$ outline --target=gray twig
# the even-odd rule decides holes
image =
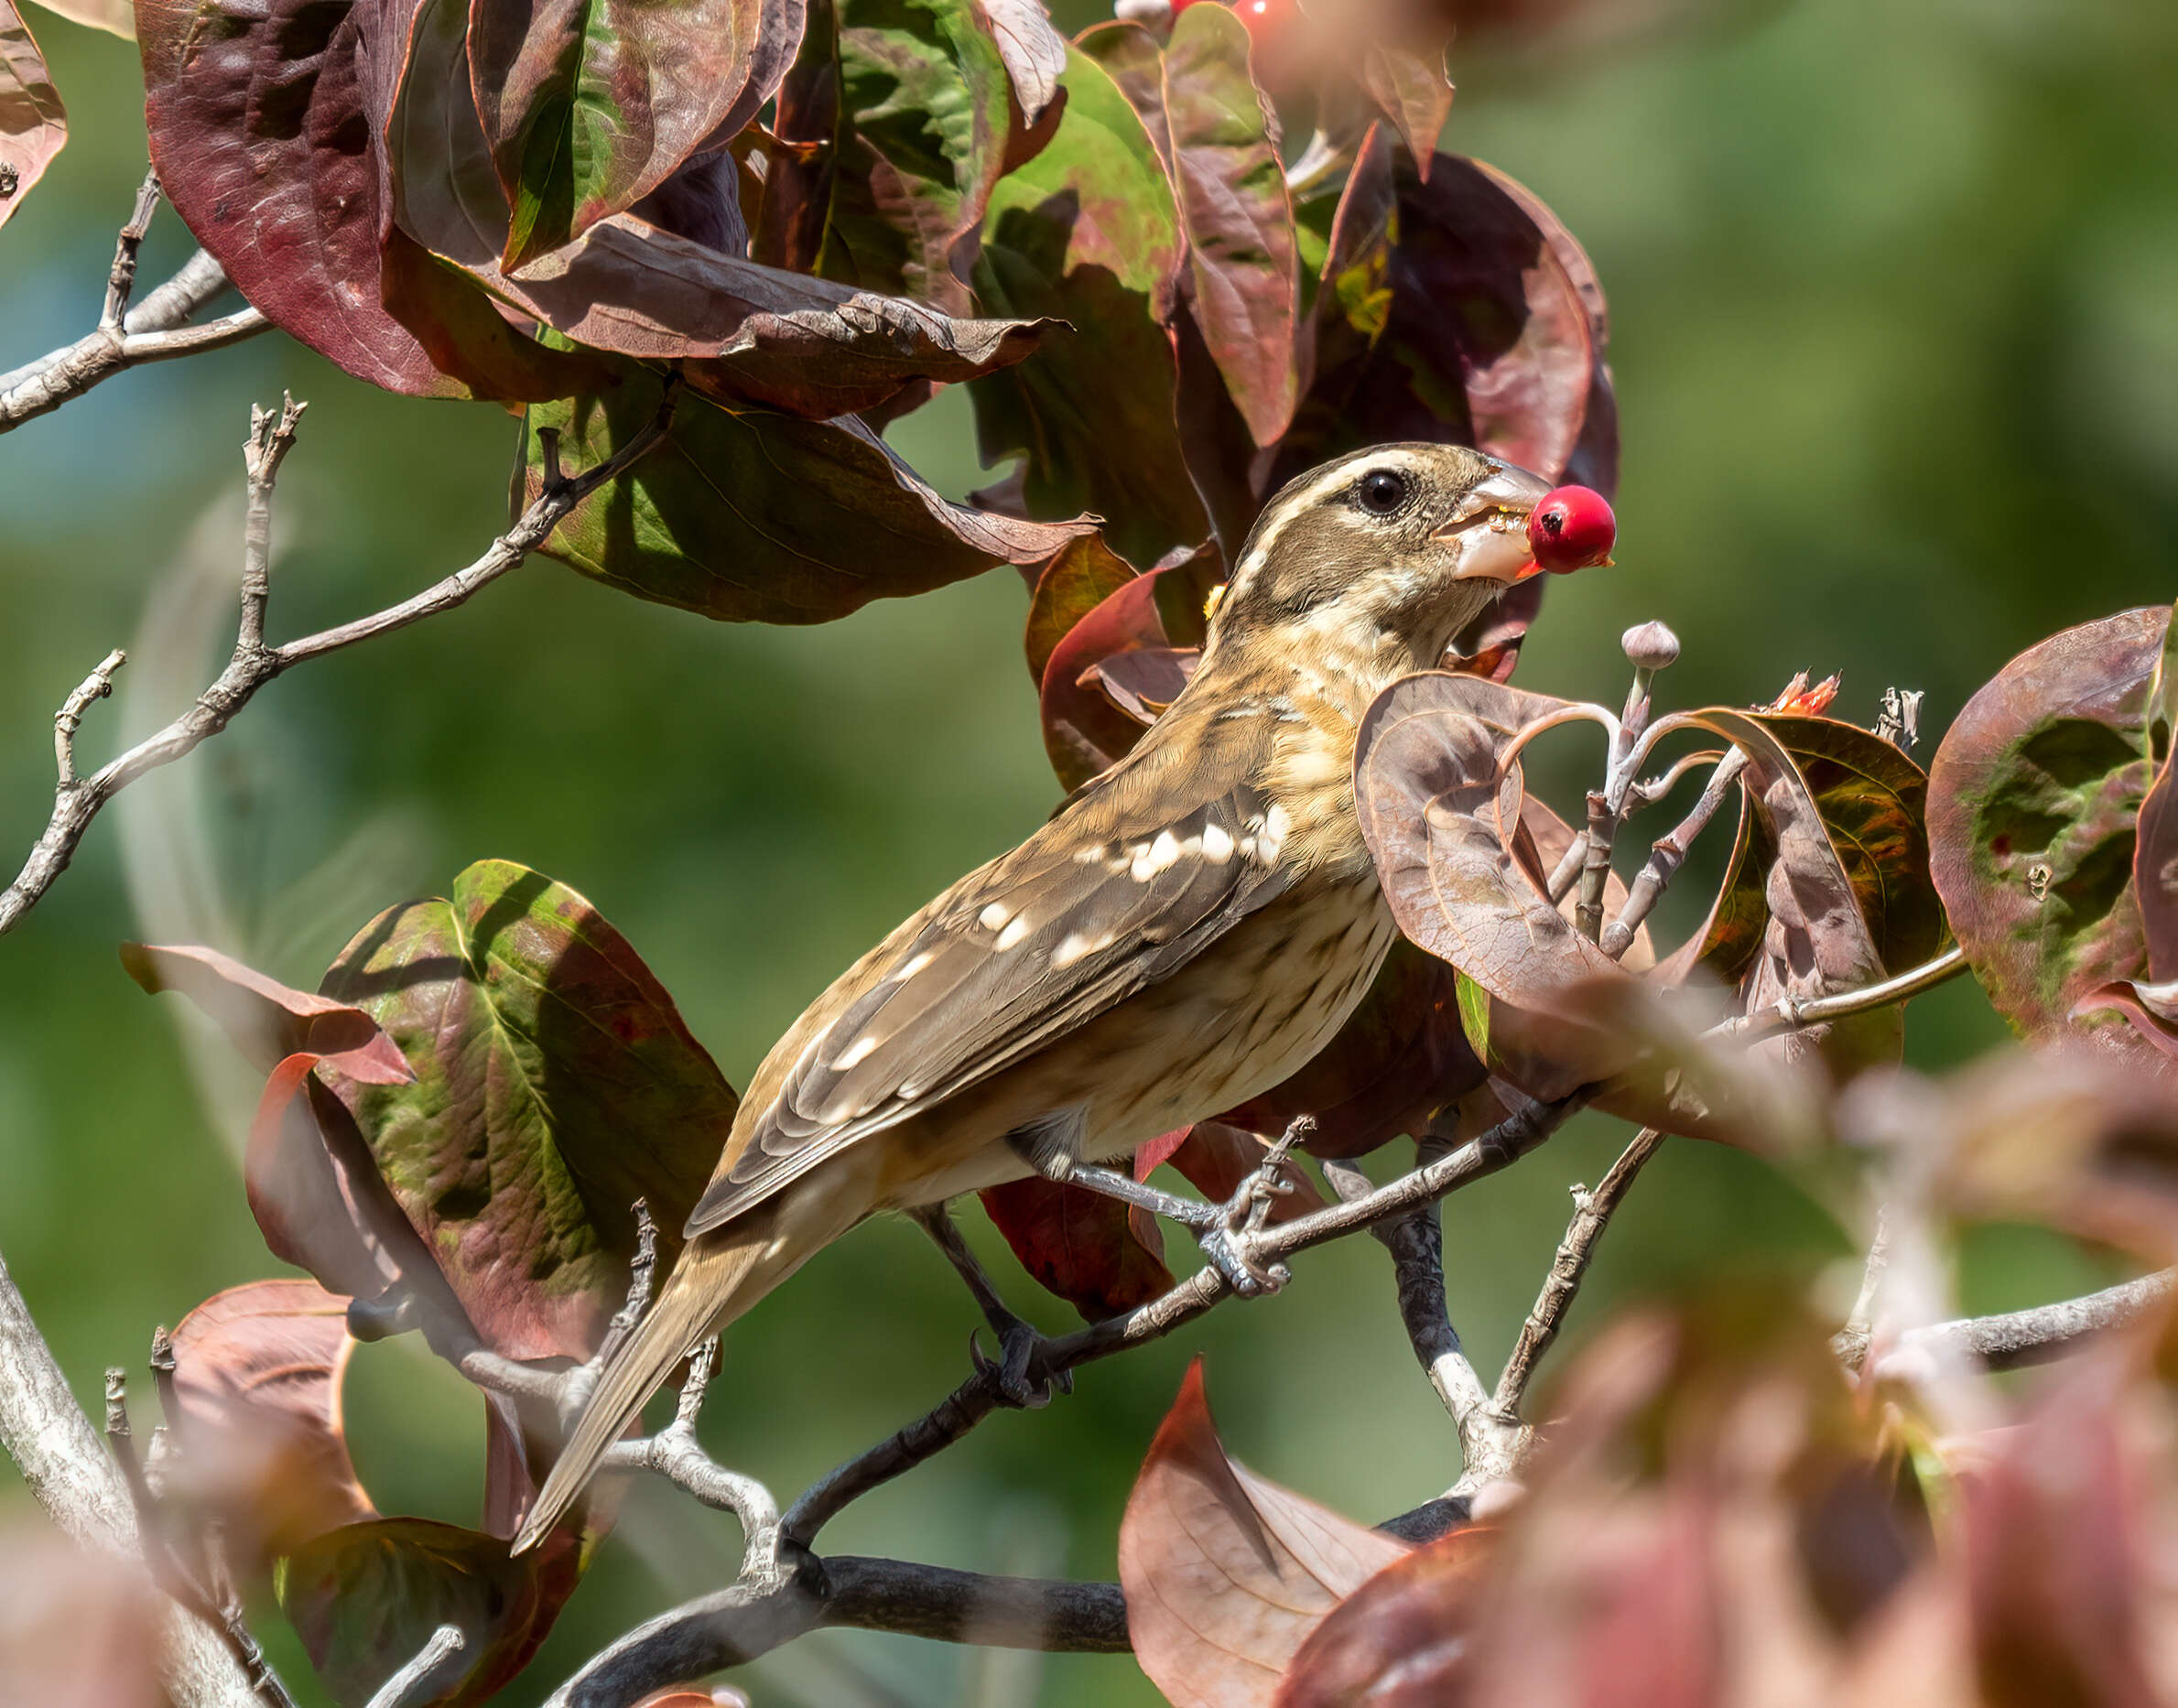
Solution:
[[[120,230],[99,325],[100,332],[121,332],[135,282],[139,249],[162,196],[156,168],[148,170],[139,188],[131,218]]]
[[[1680,869],[1692,844],[1707,827],[1737,783],[1746,762],[1744,752],[1735,748],[1719,759],[1700,797],[1680,824],[1652,844],[1650,857],[1629,888],[1627,903],[1600,938],[1600,947],[1615,959],[1622,957],[1673,878]]]
[[[1557,1335],[1610,1219],[1641,1171],[1662,1144],[1663,1134],[1654,1128],[1643,1128],[1637,1133],[1594,1189],[1574,1188],[1576,1212],[1555,1253],[1539,1297],[1524,1323],[1499,1381],[1493,1401],[1496,1411],[1508,1418],[1518,1418],[1535,1368]]]
[[[184,713],[91,775],[58,789],[51,816],[16,878],[0,895],[0,935],[13,928],[66,869],[92,821],[114,795],[143,774],[187,755],[206,739],[220,732],[266,683],[301,663],[389,633],[462,604],[484,587],[521,564],[581,500],[645,455],[656,445],[669,422],[676,388],[669,383],[659,415],[614,455],[588,470],[544,492],[479,559],[408,600],[347,623],[277,645],[238,646],[233,661]]]
[[[1969,968],[1962,948],[1956,946],[1933,958],[1895,977],[1875,984],[1817,998],[1783,997],[1762,1010],[1719,1022],[1700,1035],[1709,1041],[1774,1031],[1802,1029],[1891,1006],[1933,989]]]
[[[54,744],[58,789],[70,789],[77,782],[74,760],[74,740],[90,705],[111,695],[114,675],[127,662],[125,651],[114,648],[67,697],[55,716]]]
[[[460,1627],[450,1623],[439,1626],[421,1649],[391,1676],[371,1698],[367,1708],[410,1708],[442,1698],[464,1672],[467,1639]]]
[[[2088,1295],[2011,1313],[1926,1325],[1907,1331],[1895,1343],[1875,1348],[1879,1374],[1930,1355],[1968,1356],[1994,1372],[2053,1361],[2076,1352],[2098,1337],[2140,1319],[2169,1300],[2178,1283],[2178,1270],[2168,1269]],[[1869,1328],[1850,1324],[1831,1341],[1833,1352],[1848,1368],[1858,1370],[1867,1362],[1872,1346]]]
[[[1513,1476],[1531,1434],[1513,1411],[1501,1408],[1482,1383],[1449,1318],[1442,1259],[1442,1231],[1439,1206],[1433,1203],[1372,1230],[1392,1257],[1400,1315],[1414,1352],[1458,1432],[1464,1468],[1449,1497],[1463,1499],[1488,1484]],[[1354,1202],[1373,1190],[1366,1175],[1349,1163],[1325,1162],[1323,1174],[1342,1201]],[[1442,1140],[1424,1140],[1419,1154],[1425,1163],[1449,1149]]]
[[[271,503],[279,468],[295,441],[299,418],[307,407],[284,394],[282,408],[277,417],[253,404],[250,434],[243,448],[247,481],[244,538],[244,557],[241,585],[241,614],[235,652],[238,660],[263,652],[270,589]]]

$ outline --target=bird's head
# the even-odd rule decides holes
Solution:
[[[1537,476],[1465,447],[1401,442],[1370,448],[1318,467],[1288,483],[1268,502],[1244,544],[1228,588],[1213,611],[1204,662],[1307,658],[1357,677],[1382,680],[1436,665],[1455,635],[1516,581],[1536,571],[1527,535],[1528,515],[1552,488]]]

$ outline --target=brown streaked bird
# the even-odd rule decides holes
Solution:
[[[820,1249],[878,1210],[911,1210],[1036,1173],[1138,1198],[1129,1176],[1094,1166],[1281,1083],[1332,1038],[1369,987],[1396,933],[1355,819],[1350,777],[1359,721],[1378,693],[1399,676],[1436,664],[1454,635],[1533,566],[1525,521],[1549,488],[1537,477],[1461,447],[1403,443],[1360,451],[1301,476],[1272,498],[1244,545],[1191,682],[1137,746],[1017,848],[956,882],[847,970],[773,1047],[749,1087],[718,1170],[686,1227],[688,1243],[653,1307],[607,1365],[514,1545],[532,1547],[571,1504],[606,1449],[687,1352],[753,1306]],[[1202,1230],[1205,1251],[1244,1292],[1261,1288],[1221,1238],[1221,1223]]]

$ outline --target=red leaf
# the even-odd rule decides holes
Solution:
[[[324,996],[290,989],[215,950],[200,946],[157,946],[125,942],[119,952],[125,970],[148,993],[181,993],[217,1023],[252,1064],[267,1072],[297,1054],[333,1062],[351,1076],[373,1084],[402,1084],[414,1077],[404,1056],[372,1017],[360,1008]]]
[[[224,1517],[238,1559],[259,1570],[330,1529],[375,1517],[349,1455],[341,1419],[341,1387],[352,1342],[346,1330],[347,1300],[304,1280],[270,1280],[226,1290],[194,1309],[174,1331],[175,1388],[181,1415],[173,1420],[188,1495]]]
[[[1175,563],[1125,581],[1090,610],[1052,647],[1040,686],[1046,750],[1063,784],[1071,789],[1111,765],[1132,747],[1150,719],[1126,709],[1127,677],[1122,673],[1114,693],[1105,686],[1106,674],[1122,655],[1143,652],[1164,654],[1199,647],[1208,628],[1202,605],[1224,572],[1215,547],[1203,547]],[[1173,676],[1167,672],[1159,684],[1171,686]]]
[[[1261,1135],[1222,1121],[1203,1121],[1190,1126],[1166,1160],[1210,1202],[1226,1203],[1262,1164],[1269,1142]],[[1326,1206],[1320,1194],[1297,1164],[1288,1160],[1280,1170],[1279,1180],[1291,1190],[1273,1199],[1268,1219],[1273,1225]]]
[[[1454,88],[1445,74],[1443,47],[1431,50],[1372,42],[1361,50],[1358,79],[1364,92],[1381,114],[1392,124],[1425,178],[1454,102]]]
[[[1468,1526],[1448,1532],[1382,1570],[1330,1614],[1300,1648],[1280,1685],[1272,1708],[1439,1708],[1459,1700],[1457,1688],[1465,1679],[1477,1594],[1493,1557],[1497,1533],[1488,1527]]]
[[[1118,1557],[1131,1639],[1143,1670],[1176,1708],[1260,1708],[1309,1634],[1339,1602],[1408,1551],[1405,1543],[1367,1529],[1251,1474],[1225,1455],[1208,1407],[1197,1357],[1149,1450],[1122,1519]]]
[[[1086,1320],[1093,1322],[1129,1311],[1162,1294],[1174,1284],[1172,1274],[1136,1233],[1126,1205],[1104,1195],[1033,1176],[981,1191],[981,1202],[1028,1273],[1051,1292],[1075,1305]]]
[[[137,12],[151,151],[168,200],[247,299],[280,327],[358,377],[396,393],[536,400],[580,388],[590,369],[580,358],[545,349],[507,324],[476,286],[434,265],[412,245],[392,242],[385,227],[384,164],[364,112],[374,82],[391,84],[402,59],[397,32],[381,33],[378,7],[308,4],[306,0],[145,0]]]
[[[1053,653],[1063,640],[1098,604],[1133,579],[1137,572],[1105,544],[1100,533],[1088,533],[1071,541],[1043,566],[1035,579],[1024,632],[1024,647],[1032,683],[1040,687]]]
[[[12,0],[0,0],[0,176],[6,179],[6,194],[0,197],[0,226],[18,209],[66,140],[66,113],[38,45]]]

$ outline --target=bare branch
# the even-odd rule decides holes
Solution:
[[[1784,997],[1763,1010],[1718,1023],[1701,1035],[1707,1041],[1787,1029],[1799,1029],[1847,1018],[1903,1001],[1934,989],[1969,968],[1963,950],[1956,946],[1896,977],[1871,985],[1817,998]]]
[[[123,330],[131,334],[169,331],[187,323],[207,304],[227,288],[229,282],[222,267],[205,251],[200,248],[166,281],[155,288],[126,312]],[[9,390],[15,376],[0,382],[0,391]]]
[[[65,790],[76,784],[73,748],[75,735],[90,705],[111,695],[113,676],[127,662],[125,650],[114,649],[80,686],[69,695],[55,718],[54,743],[58,788]]]
[[[1458,1431],[1464,1466],[1451,1496],[1466,1497],[1483,1486],[1513,1476],[1529,1437],[1516,1413],[1497,1406],[1471,1363],[1449,1318],[1442,1261],[1442,1231],[1438,1205],[1430,1205],[1372,1230],[1392,1256],[1400,1314],[1413,1350]],[[1326,1162],[1323,1173],[1341,1200],[1352,1202],[1372,1190],[1366,1175],[1351,1164]],[[1425,1140],[1419,1155],[1427,1162],[1448,1149],[1441,1140]]]
[[[102,328],[8,375],[0,391],[0,435],[54,410],[130,367],[190,356],[233,344],[268,330],[271,323],[252,307],[200,326],[175,326],[139,332]],[[160,300],[163,312],[179,304],[200,285],[201,275],[184,285],[185,269],[168,284],[183,287]]]
[[[548,1699],[547,1708],[622,1708],[663,1685],[744,1663],[818,1628],[846,1627],[1050,1652],[1120,1653],[1128,1651],[1124,1604],[1118,1585],[987,1575],[886,1559],[803,1556],[794,1575],[774,1587],[740,1584],[688,1603],[625,1635],[586,1664]]]
[[[121,331],[133,289],[140,247],[162,195],[156,169],[148,169],[140,187],[130,220],[120,229],[98,330],[110,333]]]
[[[299,419],[306,407],[284,394],[282,410],[276,417],[253,404],[250,434],[243,448],[247,481],[244,537],[244,557],[241,586],[241,615],[236,645],[237,659],[263,652],[270,589],[271,503],[279,468],[294,443]]]
[[[2141,1318],[2168,1301],[2178,1287],[2178,1271],[2168,1269],[2089,1295],[2018,1312],[1926,1325],[1905,1332],[1891,1345],[1875,1347],[1879,1375],[1915,1358],[1932,1354],[1971,1357],[1994,1372],[2053,1361],[2079,1351],[2095,1339]],[[1867,1326],[1849,1326],[1832,1340],[1833,1352],[1848,1369],[1859,1369],[1869,1357],[1872,1338]]]
[[[1642,1169],[1661,1146],[1664,1134],[1652,1128],[1642,1129],[1592,1191],[1577,1186],[1574,1190],[1576,1212],[1556,1251],[1538,1300],[1526,1319],[1501,1377],[1494,1399],[1495,1409],[1506,1417],[1518,1417],[1536,1367],[1556,1337],[1611,1217]]]
[[[702,1450],[697,1439],[696,1423],[702,1398],[715,1368],[719,1344],[715,1338],[705,1341],[692,1357],[674,1422],[654,1437],[615,1444],[601,1463],[607,1468],[647,1471],[664,1476],[708,1508],[733,1512],[742,1527],[744,1546],[741,1576],[743,1581],[771,1583],[780,1575],[779,1559],[781,1522],[775,1499],[760,1480],[721,1467]]]
[[[658,416],[610,459],[540,494],[514,526],[499,537],[478,560],[406,600],[363,618],[278,646],[239,647],[233,662],[188,710],[90,776],[57,790],[54,812],[17,877],[0,895],[0,935],[13,928],[66,869],[92,821],[114,795],[143,774],[187,755],[204,740],[222,731],[264,685],[298,664],[396,631],[459,605],[524,561],[581,500],[646,454],[661,438],[670,416],[676,389],[670,383]]]
[[[138,1529],[124,1474],[103,1450],[4,1263],[0,1260],[0,1444],[19,1467],[34,1497],[60,1529],[77,1542],[110,1555],[127,1572],[145,1572]],[[168,1616],[159,1670],[167,1692],[179,1708],[260,1708],[245,1674],[215,1629],[177,1606]]]
[[[407,1708],[440,1699],[461,1675],[467,1639],[460,1627],[450,1623],[439,1625],[420,1650],[390,1677],[371,1698],[367,1708]]]
[[[1672,879],[1675,876],[1693,843],[1707,827],[1737,783],[1746,762],[1745,754],[1736,747],[1719,760],[1700,797],[1680,824],[1652,844],[1650,857],[1629,888],[1627,903],[1601,937],[1600,946],[1614,958],[1622,957]]]

